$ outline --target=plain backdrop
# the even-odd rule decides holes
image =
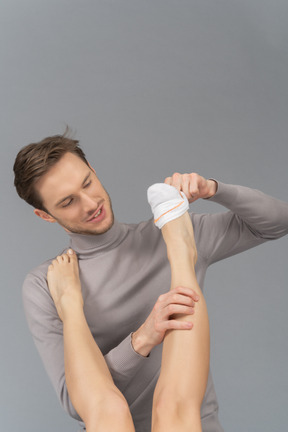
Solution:
[[[0,0],[1,171],[1,309],[0,430],[12,432],[74,432],[78,425],[63,412],[42,366],[27,327],[22,307],[21,286],[27,272],[45,260],[58,254],[68,243],[67,236],[60,228],[37,219],[30,207],[18,198],[14,189],[12,168],[15,157],[21,146],[64,131],[66,124],[70,125],[111,196],[117,220],[128,222],[139,222],[151,217],[146,200],[146,188],[174,172],[195,172],[229,183],[250,186],[287,201],[288,119],[288,2],[283,0],[102,0]],[[225,430],[236,432],[273,432],[286,430],[288,422],[288,398],[287,237],[216,264],[208,272],[205,291],[210,316],[212,339],[211,365],[220,406],[220,417]],[[203,201],[192,205],[192,210],[199,212],[224,211],[219,205]]]

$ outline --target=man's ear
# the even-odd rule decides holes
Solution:
[[[42,219],[46,221],[51,223],[55,223],[56,222],[55,218],[54,218],[46,212],[42,210],[38,209],[34,209],[34,214],[36,215]]]

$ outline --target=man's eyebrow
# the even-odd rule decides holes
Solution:
[[[55,207],[57,207],[67,200],[68,199],[69,199],[73,196],[71,195],[73,194],[69,195],[63,198],[56,203]],[[83,187],[89,178],[91,174],[91,170],[86,176],[83,181],[82,184]]]

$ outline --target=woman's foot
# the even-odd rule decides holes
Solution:
[[[69,249],[68,252],[54,259],[48,269],[47,278],[49,290],[55,304],[59,316],[63,322],[63,320],[66,308],[83,307],[83,300],[81,290],[81,285],[79,277],[79,272],[77,256],[73,250]]]
[[[189,207],[188,200],[183,192],[180,193],[177,189],[172,186],[162,183],[158,183],[149,187],[147,193],[148,201],[154,216],[154,222],[157,227],[162,230],[162,234],[167,246],[168,259],[170,259],[172,254],[176,257],[177,255],[184,256],[189,255],[195,264],[197,260],[197,251],[194,238],[194,234],[191,220],[187,211]]]

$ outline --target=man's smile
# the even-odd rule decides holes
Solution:
[[[93,216],[88,219],[87,222],[92,223],[100,222],[105,218],[106,214],[106,213],[104,209],[104,204],[102,204],[101,207],[96,210],[93,214]]]

